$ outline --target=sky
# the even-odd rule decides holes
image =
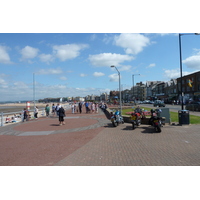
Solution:
[[[177,33],[94,33],[0,33],[0,85],[1,101],[20,100],[33,99],[33,82],[35,87],[35,99],[51,97],[69,97],[73,96],[100,95],[101,93],[119,89],[119,76],[116,67],[121,74],[121,89],[130,89],[132,86],[132,75],[134,75],[134,85],[138,82],[155,81],[166,81],[180,76],[179,42]],[[200,35],[181,35],[183,70],[184,75],[200,70]],[[116,68],[110,68],[113,64]]]
[[[132,75],[134,75],[134,83],[150,81],[166,81],[180,76],[179,42],[178,37],[178,33],[193,33],[198,32],[196,26],[199,22],[192,14],[198,11],[198,6],[193,6],[196,1],[192,0],[190,5],[182,1],[180,16],[178,14],[179,4],[174,1],[162,1],[162,6],[158,0],[136,2],[125,0],[121,3],[114,1],[92,1],[88,0],[82,1],[66,1],[58,0],[55,5],[53,0],[48,2],[48,10],[45,2],[36,0],[27,2],[22,0],[17,1],[9,0],[1,4],[3,8],[0,13],[1,20],[0,35],[0,101],[10,101],[33,100],[33,84],[35,87],[35,99],[54,97],[71,97],[91,95],[99,95],[105,92],[109,93],[110,90],[119,90],[119,77],[116,69],[120,72],[121,80],[121,89],[129,89],[133,86]],[[200,70],[200,35],[185,35],[181,36],[182,46],[183,75],[191,73]],[[190,6],[193,10],[190,14]],[[113,64],[116,68],[111,68]]]

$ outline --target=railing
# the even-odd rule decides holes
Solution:
[[[23,111],[19,111],[15,112],[9,112],[7,113],[1,112],[0,115],[1,120],[0,121],[1,126],[4,126],[6,124],[12,124],[12,116],[13,118],[15,114],[16,115],[17,115],[15,119],[17,119],[16,122],[13,122],[14,123],[22,122],[23,120]],[[45,110],[43,107],[42,109],[38,109],[38,117],[45,116]],[[34,110],[29,110],[29,115],[31,115],[31,118],[34,118]],[[70,106],[68,105],[63,105],[64,109],[68,110],[69,108],[70,110]],[[6,123],[6,119],[7,117],[11,119],[11,123]]]

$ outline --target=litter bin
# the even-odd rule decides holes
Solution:
[[[180,125],[187,124],[187,125],[190,124],[189,114],[189,110],[180,110],[178,111],[179,123]]]

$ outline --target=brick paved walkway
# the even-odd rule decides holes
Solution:
[[[103,113],[95,114],[71,114],[68,112],[65,120],[66,125],[62,126],[58,126],[58,118],[41,118],[37,120],[6,126],[0,128],[0,165],[3,166],[88,166],[200,166],[200,125],[178,126],[164,126],[161,133],[153,133],[153,128],[146,125],[142,125],[134,130],[131,129],[131,125],[127,123],[121,125],[115,128],[111,126],[110,122]]]

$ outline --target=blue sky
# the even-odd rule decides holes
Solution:
[[[94,94],[98,95],[103,92],[108,92],[111,90],[118,90],[118,78],[117,71],[110,65],[115,65],[121,74],[121,84],[124,89],[132,87],[132,74],[140,74],[135,77],[135,82],[142,82],[158,80],[162,81],[166,81],[180,76],[178,34],[140,33],[46,33],[1,33],[0,36],[0,89],[1,97],[0,101],[14,100],[33,99],[33,74],[35,74],[36,99],[50,97],[83,96]],[[194,35],[185,35],[181,37],[182,41],[183,74],[188,74],[200,70],[200,36]]]
[[[194,17],[192,13],[198,13],[197,1],[181,2],[181,11],[180,8],[180,1],[162,1],[162,5],[158,0],[149,1],[145,0],[135,2],[127,0],[117,2],[113,0],[94,1],[90,0],[80,1],[65,1],[61,0],[53,1],[49,1],[47,6],[46,1],[40,1],[36,0],[27,2],[23,0],[16,1],[10,0],[1,3],[1,8],[0,16],[1,20],[0,33],[0,101],[19,100],[33,99],[33,74],[35,74],[36,99],[50,97],[83,96],[94,94],[98,95],[103,92],[108,92],[111,90],[119,90],[117,71],[109,66],[114,64],[121,73],[121,84],[123,89],[132,87],[132,74],[141,74],[135,77],[135,82],[156,80],[167,81],[173,78],[180,76],[179,53],[178,33],[193,33],[197,32],[198,18]],[[192,35],[184,35],[182,39],[183,75],[200,70],[200,36]]]

